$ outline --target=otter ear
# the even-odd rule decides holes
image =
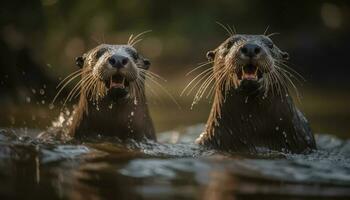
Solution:
[[[75,62],[76,66],[79,66],[77,67],[82,68],[84,65],[85,58],[82,56],[78,56],[80,57],[76,57]]]
[[[149,69],[149,68],[151,64],[151,63],[148,59],[144,58],[143,57],[143,62],[145,67],[144,67],[146,70]]]
[[[288,60],[289,60],[289,54],[287,52],[283,52],[282,50],[281,54],[283,59]]]
[[[214,51],[208,51],[206,55],[206,56],[209,61],[213,61],[215,57],[216,52]]]

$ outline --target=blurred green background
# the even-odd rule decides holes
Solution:
[[[303,97],[299,105],[311,122],[315,132],[329,133],[345,138],[350,136],[349,76],[350,70],[348,59],[350,51],[350,5],[349,1],[304,1],[212,0],[193,1],[185,0],[169,1],[153,0],[97,1],[75,0],[35,0],[27,1],[14,0],[2,2],[0,16],[0,106],[1,112],[0,127],[26,127],[42,129],[50,125],[60,112],[60,104],[50,108],[49,103],[57,91],[56,86],[59,80],[77,69],[74,65],[74,58],[100,43],[126,43],[130,35],[152,29],[136,47],[146,57],[152,61],[151,70],[168,80],[163,84],[177,100],[182,108],[177,107],[164,92],[159,92],[160,97],[149,96],[151,110],[157,130],[163,131],[206,121],[210,107],[210,101],[204,100],[190,111],[192,96],[180,97],[180,93],[193,76],[186,77],[185,74],[198,64],[205,61],[206,52],[214,48],[227,37],[226,33],[216,22],[235,26],[238,33],[262,34],[269,25],[269,33],[276,32],[281,33],[273,37],[275,43],[290,54],[290,65],[303,75],[308,81],[298,87]]]

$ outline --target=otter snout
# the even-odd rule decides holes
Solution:
[[[239,52],[241,55],[241,57],[250,58],[254,58],[259,57],[262,53],[262,49],[259,45],[252,43],[248,43],[244,45],[240,48]]]
[[[112,56],[108,58],[108,62],[113,68],[120,69],[125,67],[129,62],[129,58],[121,55],[112,55]]]

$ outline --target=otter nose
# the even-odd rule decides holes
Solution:
[[[111,56],[108,60],[109,64],[113,67],[118,69],[121,68],[125,67],[125,66],[129,61],[129,59],[127,57],[119,55],[115,55]]]
[[[243,55],[251,58],[257,56],[261,51],[261,47],[259,45],[255,44],[245,44],[245,45],[241,47],[240,51]]]

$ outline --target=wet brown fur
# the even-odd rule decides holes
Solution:
[[[99,45],[80,58],[82,62],[81,79],[80,84],[75,91],[71,91],[71,98],[79,93],[80,96],[79,101],[73,113],[71,125],[69,128],[69,135],[76,138],[80,138],[92,136],[111,136],[116,137],[122,140],[133,139],[137,140],[148,139],[156,140],[155,132],[152,120],[149,113],[147,102],[145,95],[145,78],[152,78],[144,68],[144,57],[140,57],[133,61],[137,67],[139,72],[137,75],[133,74],[129,76],[137,76],[136,80],[130,83],[130,89],[128,97],[116,99],[109,96],[108,91],[103,82],[92,75],[93,70],[96,66],[97,60],[95,57],[98,51],[102,48],[119,48],[119,45]],[[120,48],[133,48],[132,45],[124,45]]]
[[[196,142],[207,147],[227,151],[254,153],[265,151],[279,151],[293,153],[306,153],[316,148],[314,138],[307,120],[301,112],[296,108],[290,95],[289,87],[287,85],[295,88],[294,83],[286,76],[293,73],[282,67],[288,67],[283,63],[282,59],[287,58],[288,54],[282,51],[274,45],[270,48],[272,42],[268,36],[262,35],[235,35],[233,34],[218,47],[213,51],[208,52],[209,63],[213,63],[212,67],[203,74],[209,78],[204,80],[197,93],[194,101],[198,101],[208,89],[209,93],[207,96],[214,95],[213,105],[207,123],[206,128]],[[263,51],[263,57],[259,60],[260,70],[264,77],[257,82],[257,89],[248,92],[241,84],[238,77],[240,66],[240,60],[237,56],[239,47],[249,42],[260,45]]]

